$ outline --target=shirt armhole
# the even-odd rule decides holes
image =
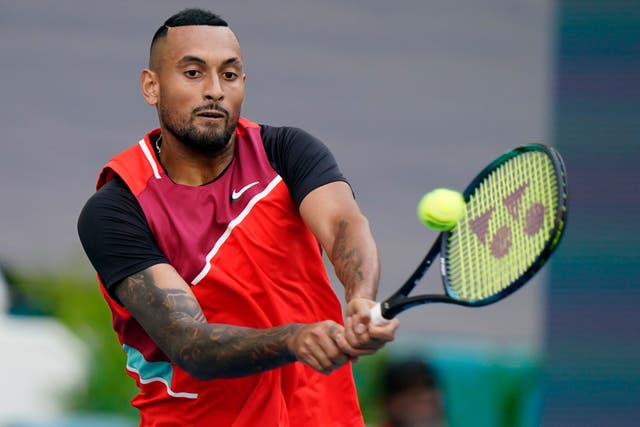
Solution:
[[[342,181],[349,183],[342,173],[333,155],[325,144],[304,130],[293,127],[273,127],[261,124],[261,134],[266,153],[273,167],[283,179],[289,190],[293,201],[298,207],[306,195],[315,189],[331,182]]]
[[[89,259],[109,294],[114,297],[114,287],[126,278],[154,265],[168,262],[166,257],[159,248],[152,234],[140,205],[121,179],[115,177],[98,190],[85,204],[78,219],[78,233],[83,247]]]

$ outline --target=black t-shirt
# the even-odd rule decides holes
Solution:
[[[107,289],[111,291],[113,286],[131,275],[159,263],[169,263],[158,246],[147,222],[144,214],[135,197],[121,179],[116,176],[99,189],[86,203],[79,217],[78,230],[81,242],[90,261]],[[323,143],[308,133],[300,129],[291,127],[274,127],[261,125],[261,135],[267,156],[272,166],[283,179],[289,189],[293,201],[298,206],[309,192],[325,184],[336,181],[346,181],[338,167],[333,155]]]

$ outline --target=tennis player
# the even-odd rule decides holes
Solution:
[[[169,18],[154,34],[148,68],[142,71],[140,81],[143,98],[158,111],[159,126],[127,150],[113,157],[100,172],[96,193],[87,201],[78,221],[79,234],[86,253],[97,272],[103,294],[113,314],[113,325],[127,357],[126,369],[141,390],[131,403],[139,409],[142,426],[363,426],[350,366],[359,356],[372,354],[393,338],[398,322],[371,325],[368,314],[377,293],[379,266],[377,250],[368,225],[330,151],[318,140],[299,128],[261,125],[240,116],[245,90],[242,50],[235,35],[220,16],[198,9],[187,9]],[[322,249],[326,252],[345,291],[345,314],[323,268]]]

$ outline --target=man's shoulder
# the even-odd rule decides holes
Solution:
[[[287,141],[315,139],[309,132],[297,126],[279,125],[275,125],[259,124],[263,141],[268,142],[274,142]]]
[[[129,189],[119,176],[116,175],[99,188],[88,200],[85,205],[98,209],[102,209],[108,206],[122,206],[122,202],[135,201],[135,198]]]

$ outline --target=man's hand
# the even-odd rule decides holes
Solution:
[[[370,309],[375,305],[375,301],[363,298],[353,298],[347,305],[345,328],[345,337],[351,349],[348,353],[352,356],[356,356],[373,354],[387,343],[393,340],[395,332],[399,325],[399,322],[396,318],[382,324],[375,324],[371,322],[370,315]]]
[[[288,345],[289,351],[295,356],[297,360],[309,366],[319,372],[326,375],[346,364],[351,360],[350,356],[341,349],[341,346],[350,349],[346,341],[344,328],[339,324],[330,320],[320,322],[301,325],[289,340]]]

